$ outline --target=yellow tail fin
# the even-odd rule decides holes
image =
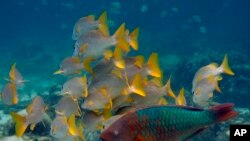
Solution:
[[[132,34],[131,32],[129,39],[130,37],[129,43],[131,47],[135,50],[138,50],[138,39],[139,33],[139,29],[137,26],[136,30],[135,28],[133,32],[132,30]]]
[[[77,136],[77,131],[75,123],[75,116],[73,113],[69,118],[68,120],[69,132],[72,136]]]
[[[13,104],[17,104],[18,103],[18,99],[16,86],[13,82],[11,85],[11,90],[13,94],[12,103]]]
[[[16,135],[17,137],[21,137],[24,133],[28,125],[25,121],[25,117],[18,114],[14,112],[11,112],[10,115],[11,115],[13,120],[15,123],[15,129]]]
[[[173,91],[171,87],[171,76],[164,87],[166,90],[166,92],[167,96],[171,97],[175,99],[176,99],[176,96]]]
[[[82,81],[84,85],[85,88],[84,89],[83,97],[86,97],[84,98],[88,97],[88,84],[86,75],[84,75],[82,79]]]
[[[125,35],[125,23],[121,24],[119,28],[118,28],[114,34],[115,40],[116,38],[117,44],[115,44],[125,52],[129,52],[129,44],[126,40]]]
[[[120,48],[118,47],[116,47],[114,51],[114,56],[113,54],[114,60],[114,62],[115,66],[121,69],[124,69],[125,67],[125,60],[123,58],[122,52]]]
[[[99,28],[99,29],[105,36],[109,36],[109,30],[107,22],[107,13],[105,10],[100,16],[98,20],[100,25]]]
[[[137,94],[141,96],[146,96],[143,84],[143,80],[140,74],[136,74],[134,77],[133,82],[132,80],[132,85],[130,87],[130,91]]]
[[[16,78],[15,77],[16,63],[14,63],[11,68],[10,73],[9,71],[9,75],[11,82],[14,82]]]
[[[220,67],[223,69],[223,72],[229,75],[234,75],[234,73],[231,69],[228,63],[228,58],[226,54],[225,56],[222,63]]]
[[[149,75],[156,77],[161,77],[162,73],[161,75],[161,70],[159,66],[158,59],[158,54],[156,53],[152,53],[149,58],[147,63]]]
[[[186,105],[186,100],[184,95],[185,91],[185,90],[186,89],[182,88],[179,93],[176,99],[176,105]]]
[[[134,63],[137,67],[142,68],[144,63],[144,56],[140,55],[137,56],[133,58],[135,58],[135,63]]]

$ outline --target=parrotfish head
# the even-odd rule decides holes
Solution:
[[[123,127],[127,125],[121,122],[117,122],[115,123],[110,127],[103,131],[101,135],[100,134],[100,139],[103,141],[128,141],[133,140],[129,131],[129,128]]]

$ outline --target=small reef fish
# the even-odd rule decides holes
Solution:
[[[86,75],[82,77],[74,77],[70,79],[63,84],[63,87],[61,91],[61,94],[64,95],[66,94],[69,95],[74,99],[76,99],[82,97],[87,97],[88,95],[88,88]]]
[[[213,124],[228,120],[238,115],[238,113],[233,110],[233,104],[228,103],[211,107],[207,110],[200,109],[191,107],[179,106],[158,106],[150,107],[129,112],[120,118],[111,125],[105,130],[101,133],[100,138],[101,141],[164,141],[162,140],[180,141],[187,140]]]
[[[75,115],[73,114],[67,119],[65,116],[57,115],[53,121],[51,125],[50,135],[57,139],[61,141],[78,140],[78,138],[82,141],[86,141],[86,140],[83,134],[83,126],[81,124],[78,126],[76,126],[75,117]]]
[[[78,57],[68,57],[66,58],[62,61],[60,65],[60,69],[53,73],[55,74],[53,75],[58,74],[62,74],[67,76],[70,75],[76,74],[80,74],[83,68],[83,65]]]
[[[121,79],[114,75],[110,74],[111,75],[105,75],[100,78],[93,81],[89,87],[89,95],[81,106],[83,109],[92,110],[100,110],[104,108],[107,103],[112,103],[112,101],[120,96],[126,97],[126,100],[130,94],[136,94],[141,96],[145,96],[145,92],[143,86],[142,86],[143,81],[140,75],[140,74],[135,75],[133,82],[130,84],[126,83],[126,80]]]
[[[93,15],[89,15],[85,17],[80,18],[76,23],[74,26],[73,30],[72,39],[75,40],[76,40],[81,36],[93,30],[99,29],[105,36],[108,36],[109,34],[109,29],[107,23],[107,13],[105,10],[96,21],[95,18]]]
[[[226,54],[221,65],[219,67],[217,63],[212,63],[199,69],[195,75],[192,84],[193,102],[198,105],[203,107],[208,105],[210,100],[213,96],[213,91],[216,90],[219,92],[221,92],[221,91],[218,85],[218,81],[222,80],[221,74],[224,73],[230,75],[234,75],[234,73],[229,66],[228,61],[227,55]]]
[[[14,83],[18,86],[23,86],[23,83],[26,81],[22,79],[24,78],[23,77],[19,71],[16,67],[16,63],[15,62],[12,66],[10,71],[9,74],[10,81]]]
[[[18,96],[17,91],[16,84],[15,84],[11,82],[6,84],[5,84],[2,90],[1,94],[2,102],[7,105],[13,105],[18,103]]]
[[[145,90],[146,96],[143,97],[135,95],[131,95],[132,101],[134,101],[130,104],[134,107],[142,107],[154,105],[158,105],[167,104],[167,102],[164,96],[169,96],[175,99],[176,99],[176,97],[170,85],[170,78],[167,82],[163,87],[161,83],[161,80],[155,78],[146,83]]]
[[[67,116],[65,117],[68,118],[73,114],[79,116],[81,115],[81,111],[77,100],[72,98],[71,96],[63,96],[59,101],[55,107],[56,114],[61,115]]]
[[[17,137],[21,137],[25,131],[29,124],[32,131],[34,129],[36,124],[40,122],[44,119],[46,108],[46,106],[41,96],[36,96],[33,100],[31,104],[28,106],[27,106],[26,110],[28,114],[27,116],[23,116],[18,114],[14,112],[11,112],[11,114],[12,118],[15,123],[15,127],[16,135]]]

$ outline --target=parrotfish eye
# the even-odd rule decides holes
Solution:
[[[120,133],[116,130],[113,132],[115,136],[118,136],[119,134]]]

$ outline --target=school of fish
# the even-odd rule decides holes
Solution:
[[[21,138],[29,126],[31,132],[35,128],[37,123],[43,122],[47,115],[46,110],[52,106],[55,110],[55,116],[50,126],[50,136],[60,141],[74,141],[78,140],[87,141],[84,135],[84,131],[90,132],[95,131],[100,131],[100,141],[179,141],[188,139],[197,134],[212,124],[228,120],[238,115],[233,109],[233,104],[223,104],[214,106],[207,109],[203,109],[186,106],[185,89],[181,87],[177,96],[171,87],[171,76],[164,85],[163,73],[159,65],[158,54],[154,52],[146,59],[143,55],[131,56],[127,56],[130,51],[139,49],[138,39],[139,33],[139,28],[137,27],[131,32],[126,28],[125,23],[122,23],[113,34],[110,34],[107,22],[107,12],[105,11],[97,18],[93,15],[89,15],[81,18],[74,24],[72,38],[75,42],[73,55],[66,57],[62,61],[58,70],[54,72],[54,75],[65,75],[68,79],[63,85],[59,94],[60,98],[56,105],[46,105],[43,100],[42,96],[36,96],[31,103],[27,106],[25,115],[15,112],[9,112],[15,124],[16,137]],[[213,63],[201,68],[195,75],[192,83],[193,101],[197,106],[202,107],[208,106],[213,96],[213,90],[221,92],[217,82],[222,80],[222,73],[234,75],[228,64],[228,59],[226,54],[221,65]],[[9,78],[5,78],[7,82],[3,87],[1,94],[1,102],[7,106],[18,104],[18,89],[24,86],[26,81],[16,67],[16,62],[11,67],[9,74]]]

